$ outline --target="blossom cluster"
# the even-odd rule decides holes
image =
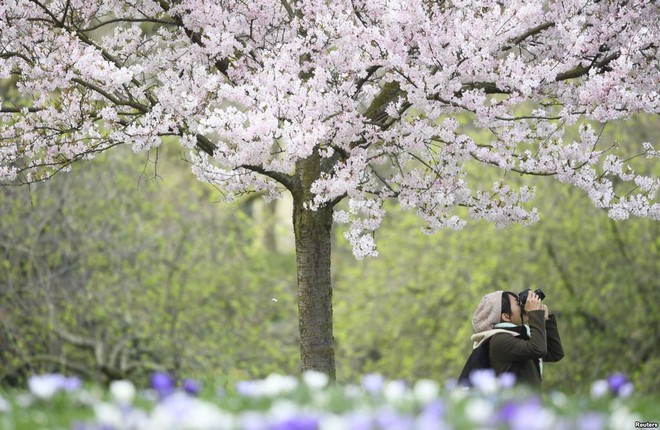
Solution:
[[[13,0],[0,4],[0,78],[10,86],[0,103],[0,183],[35,182],[119,144],[127,144],[137,151],[155,150],[165,141],[179,140],[200,180],[215,184],[230,199],[248,191],[264,191],[271,199],[300,180],[299,161],[318,158],[320,173],[307,186],[309,211],[347,197],[352,208],[336,218],[352,224],[348,236],[358,257],[376,255],[373,234],[381,223],[383,198],[398,198],[402,206],[417,211],[431,232],[441,228],[462,228],[468,216],[503,226],[513,222],[530,223],[538,219],[528,188],[471,181],[467,173],[471,164],[495,169],[507,181],[516,173],[548,176],[582,189],[597,207],[607,209],[614,220],[635,216],[660,219],[659,178],[634,171],[629,161],[644,155],[649,163],[657,162],[658,150],[649,142],[632,142],[615,155],[616,143],[600,141],[600,123],[658,111],[658,15],[655,1],[607,2],[520,0],[458,1],[451,6],[425,0],[378,0],[213,2],[194,0],[172,2],[93,0],[72,2]],[[580,128],[576,137],[569,133],[572,126]],[[469,208],[467,216],[455,208]]]
[[[326,374],[307,372],[301,378],[273,374],[262,380],[240,381],[231,389],[217,389],[209,395],[201,394],[199,382],[187,379],[177,386],[169,375],[160,372],[152,376],[150,389],[138,390],[131,381],[113,381],[106,395],[78,385],[72,389],[62,375],[45,375],[33,377],[36,382],[29,385],[30,392],[20,396],[20,407],[36,411],[63,394],[72,405],[81,404],[93,411],[93,419],[70,423],[73,430],[212,429],[241,430],[385,430],[472,429],[567,429],[598,430],[623,428],[643,418],[626,403],[632,392],[632,386],[623,374],[614,374],[606,380],[594,382],[591,397],[581,399],[578,406],[565,394],[554,392],[544,399],[536,392],[515,386],[515,378],[508,374],[497,376],[488,369],[471,374],[472,388],[467,389],[450,380],[443,387],[435,380],[421,380],[411,383],[400,380],[388,380],[377,374],[365,375],[359,384],[338,384],[330,381]],[[14,404],[0,395],[0,411],[11,416]]]

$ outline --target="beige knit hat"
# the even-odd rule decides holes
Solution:
[[[500,322],[502,307],[501,303],[503,291],[499,290],[488,294],[483,297],[476,310],[473,316],[472,323],[475,333],[477,333],[492,329],[494,324],[496,324]]]

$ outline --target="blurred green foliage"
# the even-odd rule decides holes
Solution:
[[[112,152],[91,163],[78,165],[77,171],[28,188],[3,188],[0,197],[0,260],[2,329],[0,355],[5,378],[23,378],[27,373],[58,370],[70,371],[101,380],[129,377],[138,378],[157,368],[193,376],[236,373],[236,377],[266,374],[275,370],[297,372],[297,327],[289,322],[295,313],[295,261],[292,256],[269,252],[260,240],[255,240],[256,224],[239,205],[218,205],[213,191],[180,172],[161,154],[155,177],[152,162],[145,163],[128,152]]]
[[[548,178],[524,177],[518,183],[537,187],[537,197],[533,202],[541,214],[541,221],[530,227],[516,225],[499,230],[484,222],[470,222],[462,231],[443,231],[427,237],[420,232],[420,223],[413,214],[403,213],[392,205],[390,214],[377,234],[379,258],[357,262],[350,261],[350,250],[340,239],[335,250],[335,320],[339,352],[338,377],[355,379],[363,372],[381,372],[391,378],[433,377],[442,380],[458,376],[471,348],[472,314],[483,295],[496,290],[519,292],[527,287],[543,289],[547,295],[545,302],[557,316],[566,356],[562,362],[545,365],[545,388],[572,391],[585,389],[587,381],[618,371],[631,375],[639,391],[657,394],[660,386],[660,348],[657,343],[660,320],[660,223],[646,219],[632,219],[620,222],[610,220],[605,211],[595,208],[582,192]],[[607,126],[601,139],[627,146],[632,157],[643,141],[651,141],[658,122],[653,117],[636,117],[630,121]],[[472,170],[471,177],[492,178],[492,172]],[[640,161],[639,168],[647,168],[646,174],[660,175],[657,164],[654,171]]]
[[[295,374],[299,366],[295,259],[293,249],[273,244],[290,233],[290,218],[262,210],[260,200],[249,197],[230,204],[220,204],[218,191],[196,181],[175,151],[165,146],[148,158],[121,150],[110,152],[46,183],[0,190],[0,378],[17,384],[29,373],[50,371],[73,372],[101,381],[122,377],[140,380],[156,367],[194,378],[234,380],[261,377],[273,372]],[[457,376],[470,350],[471,316],[482,295],[500,289],[518,292],[526,287],[541,288],[547,293],[546,304],[557,313],[566,356],[562,362],[545,366],[545,387],[571,391],[588,389],[589,382],[618,370],[632,377],[639,392],[657,394],[660,383],[660,356],[657,345],[660,311],[659,223],[637,219],[614,223],[581,193],[549,178],[520,178],[520,184],[536,185],[541,221],[532,227],[514,226],[499,230],[484,222],[471,222],[463,231],[444,231],[428,236],[422,234],[419,218],[388,203],[389,214],[377,235],[379,258],[356,261],[338,226],[335,230],[333,271],[338,380],[355,381],[366,372],[378,372],[389,378],[442,380]],[[639,141],[651,141],[657,121],[646,116],[605,128],[603,138],[629,145],[632,155]],[[498,172],[473,168],[469,176],[475,180],[491,180]]]

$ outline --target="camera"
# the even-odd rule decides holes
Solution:
[[[528,296],[528,295],[531,290],[532,289],[528,288],[520,292],[518,296],[521,307],[524,309]],[[542,290],[540,288],[533,291],[538,296],[540,300],[542,300],[546,297]]]

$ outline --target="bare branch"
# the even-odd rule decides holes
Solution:
[[[125,369],[126,373],[129,373],[137,369],[143,369],[153,371],[165,371],[166,369],[164,366],[158,363],[149,361],[133,361],[128,363]]]
[[[144,338],[144,336],[134,335],[129,336],[124,336],[120,341],[115,344],[110,353],[108,361],[110,365],[114,365],[118,362],[117,357],[127,349],[126,347],[128,343],[139,339]],[[119,366],[120,368],[123,366]]]
[[[57,336],[75,346],[78,346],[85,349],[89,349],[94,350],[98,344],[95,340],[75,335],[69,332],[62,328],[58,319],[55,315],[55,311],[52,305],[50,307],[50,320],[54,327],[54,331]]]
[[[68,360],[64,357],[51,355],[47,354],[39,354],[28,357],[30,362],[41,362],[58,364],[67,368],[78,374],[84,375],[85,377],[90,378],[92,377],[92,372],[87,368],[81,365],[75,363]]]

